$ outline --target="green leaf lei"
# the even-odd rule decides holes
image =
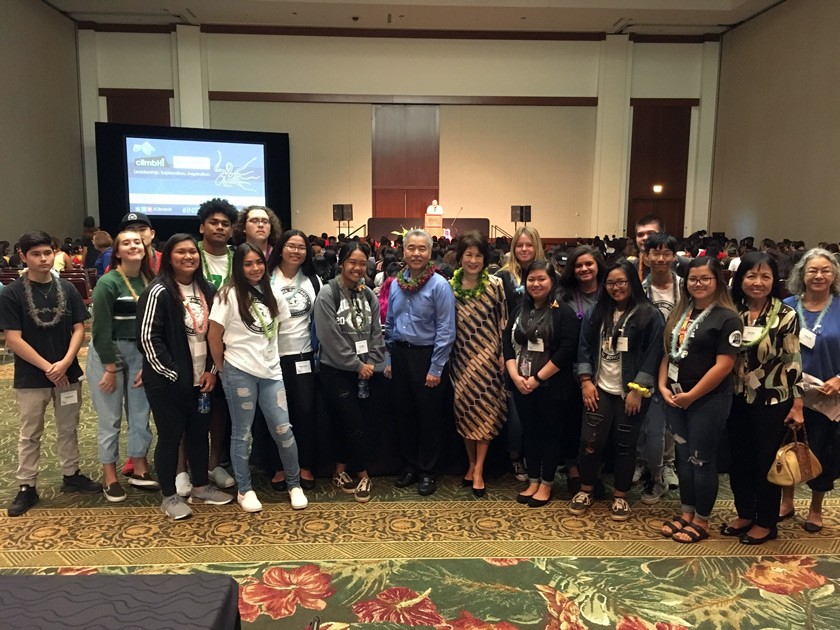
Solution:
[[[429,262],[426,268],[421,275],[416,278],[411,278],[409,271],[401,272],[397,275],[398,286],[404,291],[409,292],[415,292],[422,288],[435,273],[435,263]],[[407,274],[408,279],[405,278]]]
[[[462,301],[466,301],[481,296],[485,291],[488,283],[489,273],[486,268],[481,271],[478,277],[478,282],[476,287],[472,289],[464,289],[462,283],[464,272],[463,268],[459,268],[454,273],[452,278],[449,282],[456,297]]]

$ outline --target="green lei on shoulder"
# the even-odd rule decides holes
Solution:
[[[487,287],[489,277],[489,273],[486,268],[481,271],[478,277],[477,287],[470,289],[464,289],[462,283],[464,272],[463,268],[459,268],[454,273],[452,278],[449,282],[456,297],[461,300],[466,301],[481,296],[485,291]]]

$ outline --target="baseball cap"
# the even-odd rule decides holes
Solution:
[[[151,228],[151,223],[146,214],[138,212],[130,212],[123,217],[119,227],[120,231],[124,230],[127,226],[139,223],[145,224]]]

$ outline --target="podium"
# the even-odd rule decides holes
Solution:
[[[437,237],[439,238],[444,236],[443,227],[443,214],[429,214],[425,214],[424,229],[430,236]]]

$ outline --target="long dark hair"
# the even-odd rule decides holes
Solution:
[[[165,244],[162,253],[159,270],[155,281],[165,286],[167,290],[173,297],[183,313],[185,308],[178,288],[174,270],[171,262],[172,252],[175,246],[185,241],[191,241],[198,251],[198,244],[194,236],[188,233],[176,233],[169,238]],[[208,301],[213,297],[215,289],[205,278],[201,263],[193,274],[193,280]]]
[[[621,270],[625,275],[629,283],[630,293],[626,309],[619,320],[613,325],[612,321],[615,311],[615,301],[609,293],[605,284],[601,284],[598,293],[597,302],[592,306],[590,325],[598,329],[607,323],[614,348],[620,330],[624,325],[631,312],[637,309],[634,317],[639,319],[641,327],[645,326],[650,319],[658,314],[658,310],[649,300],[638,277],[638,272],[632,264],[625,259],[621,259],[607,266],[605,273],[605,278],[615,269]]]
[[[547,345],[550,344],[553,330],[550,304],[559,298],[559,290],[556,271],[550,261],[544,260],[534,260],[525,271],[522,280],[526,288],[522,298],[521,306],[514,335],[515,339],[521,346],[530,341],[535,341],[539,338],[543,339]],[[536,310],[533,299],[527,291],[527,279],[532,272],[544,270],[551,280],[552,286],[547,297],[546,307]]]
[[[597,283],[599,287],[602,287],[606,274],[606,265],[600,250],[587,245],[582,245],[569,252],[567,262],[562,274],[559,279],[559,284],[565,295],[570,295],[579,288],[579,282],[575,274],[575,265],[578,258],[584,255],[590,255],[594,258],[597,268]]]
[[[273,320],[279,313],[279,308],[271,287],[268,271],[263,274],[258,285],[259,291],[248,281],[244,271],[244,259],[251,252],[256,253],[265,266],[265,258],[263,252],[254,244],[246,242],[236,247],[233,256],[231,276],[220,291],[220,300],[226,303],[232,290],[235,295],[239,313],[243,322],[247,326],[252,326],[254,322],[254,317],[251,311],[252,298],[257,298],[267,306]]]
[[[780,299],[781,297],[778,266],[775,259],[766,253],[758,251],[754,251],[743,256],[732,280],[731,293],[736,306],[740,306],[745,303],[745,295],[742,286],[744,278],[749,271],[765,264],[771,271],[773,280],[770,293],[770,297]]]
[[[300,270],[304,276],[311,278],[317,275],[313,261],[314,256],[311,243],[308,241],[307,237],[302,231],[294,229],[289,229],[282,234],[279,238],[276,245],[272,250],[266,262],[267,272],[269,276],[279,267],[282,259],[282,252],[285,245],[292,237],[297,236],[302,238],[306,248],[305,253],[305,257],[300,266]]]

